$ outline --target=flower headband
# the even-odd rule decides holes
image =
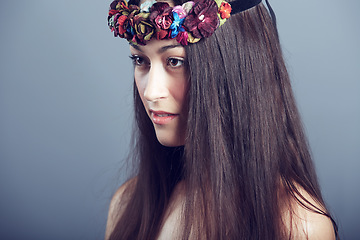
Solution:
[[[118,36],[125,39],[134,44],[145,45],[147,41],[155,38],[159,40],[168,39],[176,39],[180,44],[185,45],[198,42],[202,38],[210,37],[218,27],[222,25],[230,16],[232,9],[228,2],[221,0],[199,0],[189,1],[183,4],[172,7],[166,2],[157,2],[154,0],[147,0],[139,6],[135,5],[129,5],[127,0],[114,0],[110,5],[108,20],[108,25],[116,38]],[[258,4],[261,0],[244,0],[242,4],[235,3],[235,13],[245,10]]]

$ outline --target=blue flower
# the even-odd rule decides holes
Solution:
[[[170,27],[168,28],[172,30],[171,34],[171,38],[175,38],[178,35],[179,31],[182,32],[186,31],[185,30],[182,26],[183,23],[185,19],[183,17],[181,20],[178,14],[179,13],[173,12],[173,19],[174,19]]]
[[[132,34],[130,35],[134,35],[137,33],[133,30],[135,29],[129,24],[127,27],[127,29],[126,29],[128,33]]]

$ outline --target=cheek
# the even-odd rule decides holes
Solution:
[[[184,100],[185,101],[188,90],[189,85],[187,80],[178,80],[180,81],[175,81],[175,83],[173,83],[171,87],[171,91],[172,95],[176,101],[183,105]]]
[[[135,71],[135,77],[134,75],[135,80],[135,84],[141,97],[142,99],[143,97],[146,86],[146,83],[143,81],[142,80],[138,75],[138,73],[137,75]]]
[[[141,81],[138,81],[136,77],[135,78],[135,84],[137,89],[142,102],[146,110],[147,108],[146,102],[144,98],[144,93],[146,85]]]

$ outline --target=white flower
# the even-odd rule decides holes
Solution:
[[[149,12],[149,10],[154,3],[156,3],[156,0],[147,0],[141,4],[140,7],[140,11],[143,12]]]

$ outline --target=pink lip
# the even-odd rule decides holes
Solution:
[[[150,110],[151,118],[153,122],[153,123],[161,125],[167,124],[171,121],[178,116],[178,114],[174,114],[162,111],[156,111]],[[159,115],[163,115],[164,116],[159,116]]]

